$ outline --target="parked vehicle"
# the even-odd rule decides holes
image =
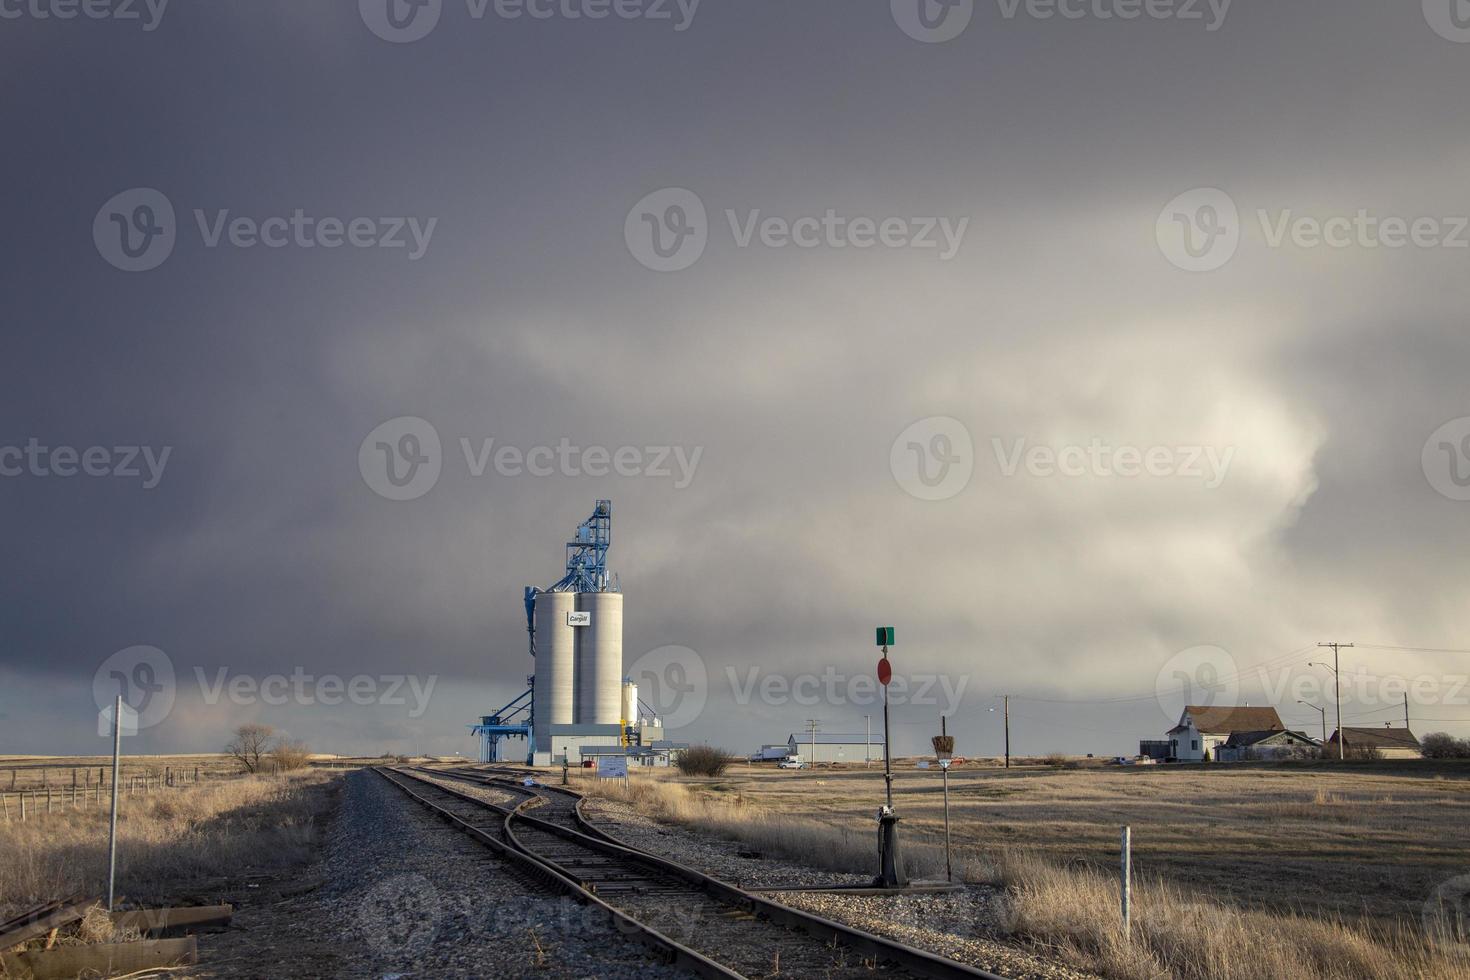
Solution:
[[[799,770],[807,767],[806,763],[795,757],[788,757],[780,762],[778,768],[785,769]]]

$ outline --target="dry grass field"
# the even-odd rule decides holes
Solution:
[[[1470,768],[1445,764],[1376,764],[1354,766],[957,769],[950,777],[952,831],[961,875],[1007,887],[1013,899],[1017,936],[1052,947],[1079,965],[1117,977],[1467,977],[1470,971],[1463,946],[1425,944],[1420,915],[1438,885],[1470,870]],[[739,764],[718,778],[688,778],[669,770],[638,772],[626,790],[607,783],[586,789],[625,797],[667,820],[699,824],[768,849],[849,870],[867,870],[874,861],[875,812],[883,797],[881,767],[790,771]],[[941,774],[905,764],[895,771],[895,798],[911,873],[943,872]],[[1136,894],[1135,942],[1122,944],[1117,933],[1119,826],[1133,827]]]
[[[338,775],[305,770],[280,776],[244,776],[212,779],[123,798],[119,820],[118,887],[121,894],[140,902],[166,902],[178,889],[211,880],[288,867],[309,858]],[[108,828],[107,807],[56,808],[52,814],[24,822],[0,821],[0,918],[72,893],[105,894]]]

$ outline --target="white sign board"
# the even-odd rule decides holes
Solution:
[[[590,626],[590,611],[567,611],[567,625],[575,627],[578,626]]]
[[[138,712],[123,701],[121,708],[120,736],[133,736],[138,734]],[[114,733],[114,705],[108,705],[99,712],[98,719],[98,736],[112,737]]]
[[[597,778],[628,778],[628,761],[626,756],[598,756],[597,761]]]

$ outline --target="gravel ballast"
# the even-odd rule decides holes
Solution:
[[[1008,931],[1007,907],[999,890],[983,885],[969,885],[959,893],[864,896],[800,892],[765,892],[764,897],[1016,980],[1092,980],[1093,976],[1042,957],[1005,938]],[[584,805],[588,819],[629,846],[654,852],[751,891],[787,886],[870,885],[872,875],[848,874],[804,866],[754,853],[744,844],[653,820],[622,801],[592,798]]]
[[[688,976],[656,962],[642,947],[619,936],[571,899],[535,892],[482,846],[445,824],[374,772],[363,771],[349,774],[321,863],[313,870],[322,884],[311,892],[272,904],[240,908],[229,932],[200,938],[201,964],[189,974],[200,977],[308,977],[341,976],[424,978],[669,978]]]

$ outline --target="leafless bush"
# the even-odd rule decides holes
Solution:
[[[1066,754],[1058,752],[1052,752],[1047,754],[1043,758],[1043,763],[1048,766],[1055,768],[1061,768],[1068,762]]]
[[[692,746],[680,755],[676,764],[680,772],[685,775],[719,776],[724,773],[731,761],[731,756],[722,749],[709,746]]]
[[[1382,754],[1376,746],[1368,745],[1361,745],[1357,746],[1347,743],[1344,749],[1344,758],[1354,760],[1378,760],[1382,758]]]
[[[310,758],[310,749],[304,742],[296,741],[280,740],[271,751],[271,758],[277,769],[283,772],[305,768]]]

